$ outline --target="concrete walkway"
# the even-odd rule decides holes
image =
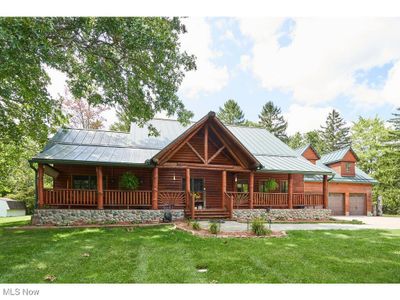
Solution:
[[[310,224],[274,224],[273,222],[270,229],[278,231],[301,230],[344,230],[375,229],[400,229],[400,218],[382,217],[351,216],[349,217],[335,217],[336,219],[351,220],[355,219],[363,221],[365,224],[360,225],[356,224],[315,223]],[[247,223],[240,223],[233,221],[226,221],[223,223],[221,223],[221,230],[227,232],[234,232],[247,231],[248,227]],[[200,221],[200,226],[204,229],[208,229],[209,223],[208,221]]]

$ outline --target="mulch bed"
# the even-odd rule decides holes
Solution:
[[[271,231],[273,232],[269,235],[261,236],[256,236],[254,233],[250,232],[239,231],[235,232],[226,232],[222,231],[217,234],[213,234],[211,233],[207,230],[206,229],[194,230],[190,227],[188,225],[186,222],[175,222],[176,229],[184,231],[196,236],[206,237],[229,238],[275,238],[286,237],[287,235],[285,231]]]
[[[4,227],[4,229],[17,230],[23,230],[44,229],[73,229],[96,228],[121,228],[144,227],[158,226],[167,225],[175,225],[172,223],[143,223],[139,224],[125,223],[119,223],[115,224],[91,224],[71,225],[67,226],[55,225],[32,225],[20,226],[8,227]]]

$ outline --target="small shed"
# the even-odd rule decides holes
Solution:
[[[0,217],[9,217],[22,216],[26,215],[26,207],[24,202],[23,201],[19,201],[6,198],[0,198]]]

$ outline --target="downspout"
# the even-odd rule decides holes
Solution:
[[[34,170],[35,174],[35,197],[34,208],[37,209],[38,203],[38,193],[37,188],[38,184],[37,182],[38,178],[37,174],[38,172],[37,167],[36,169],[33,165],[33,162],[31,161],[29,161],[30,168],[32,168]]]
[[[332,176],[332,177],[327,180],[328,182],[334,179],[335,175],[334,172]]]

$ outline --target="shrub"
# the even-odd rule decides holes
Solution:
[[[200,230],[200,226],[199,222],[195,221],[193,221],[192,224],[191,223],[193,229],[196,230]]]
[[[271,233],[271,230],[267,229],[264,223],[266,222],[262,219],[260,218],[256,218],[252,220],[251,225],[251,229],[254,234],[258,236],[266,235]]]
[[[120,187],[123,189],[130,190],[134,190],[138,189],[140,183],[138,177],[133,174],[129,172],[127,172],[123,174],[120,179]]]
[[[209,229],[210,233],[215,234],[216,234],[220,231],[219,224],[215,223],[217,222],[212,222],[211,224],[210,222]]]

